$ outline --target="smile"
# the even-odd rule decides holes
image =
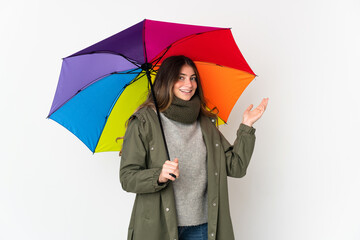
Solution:
[[[193,91],[191,90],[180,89],[178,90],[184,93],[191,93]]]

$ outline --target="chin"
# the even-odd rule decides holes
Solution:
[[[185,101],[187,101],[191,100],[192,96],[180,96],[182,97],[177,97]]]
[[[176,97],[182,100],[187,101],[191,100],[191,98],[195,95],[193,94],[189,94],[178,93],[174,94]]]

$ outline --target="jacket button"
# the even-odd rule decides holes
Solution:
[[[214,208],[216,205],[216,203],[213,203]]]
[[[167,213],[169,210],[169,208],[166,208]]]
[[[215,144],[216,147],[220,146],[218,145],[220,144]]]
[[[219,173],[215,172],[215,176],[219,175],[217,174]]]
[[[212,236],[210,237],[214,237],[214,233],[209,234]]]
[[[151,150],[154,150],[154,147],[151,147]]]
[[[215,122],[215,120],[213,119],[210,121]]]

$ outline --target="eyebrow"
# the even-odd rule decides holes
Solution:
[[[186,74],[182,73],[179,74],[181,75],[188,76]],[[192,76],[196,76],[195,72],[194,74],[190,75]]]

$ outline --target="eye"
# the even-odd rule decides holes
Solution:
[[[183,76],[179,76],[179,80],[184,80],[184,77]]]
[[[192,76],[194,77],[191,77],[191,81],[196,81],[196,76]]]

